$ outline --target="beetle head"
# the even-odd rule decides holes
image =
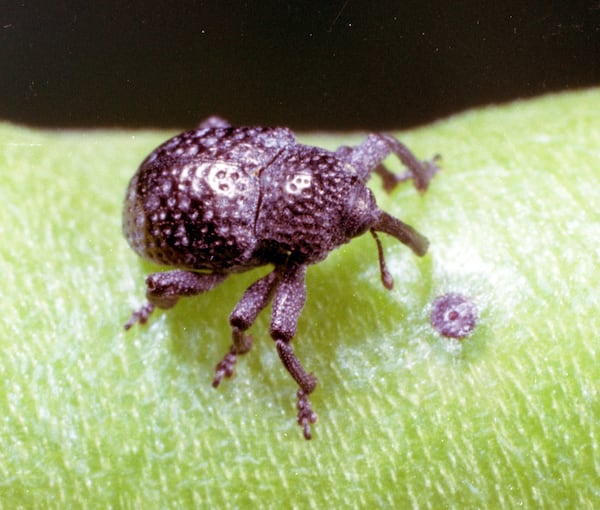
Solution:
[[[371,191],[365,187],[361,187],[354,192],[348,206],[346,229],[349,238],[357,237],[369,230],[373,236],[377,245],[382,283],[386,288],[391,289],[393,285],[393,280],[386,266],[383,250],[377,232],[383,232],[394,237],[404,244],[411,248],[416,255],[422,256],[426,253],[429,243],[427,239],[410,226],[380,209],[377,205]]]

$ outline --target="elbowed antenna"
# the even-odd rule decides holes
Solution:
[[[427,251],[429,244],[429,240],[410,226],[394,217],[383,211],[379,211],[379,216],[377,221],[371,228],[371,230],[383,232],[394,237],[404,244],[410,247],[416,255],[423,256]]]
[[[387,267],[385,260],[381,242],[376,232],[379,231],[391,235],[412,249],[415,254],[422,256],[426,254],[429,244],[428,239],[408,225],[383,211],[379,211],[378,219],[375,224],[371,227],[370,232],[375,240],[377,245],[380,270],[382,283],[386,289],[391,290],[393,287],[393,279]]]
[[[387,290],[391,290],[393,287],[393,278],[387,267],[386,263],[381,242],[375,230],[371,229],[370,231],[376,243],[378,252],[379,264],[382,284]]]

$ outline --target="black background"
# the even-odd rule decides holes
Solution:
[[[288,1],[238,2],[218,1],[85,3],[58,1],[33,3],[23,0],[0,8],[0,119],[40,126],[126,126],[187,127],[216,112],[237,124],[287,125],[297,129],[356,129],[409,127],[470,107],[550,92],[600,84],[600,1],[405,2],[344,0],[336,1]]]

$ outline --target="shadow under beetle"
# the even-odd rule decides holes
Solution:
[[[291,130],[280,127],[233,127],[217,117],[211,117],[195,130],[182,133],[161,145],[145,159],[131,180],[126,193],[123,216],[123,231],[128,242],[141,257],[176,269],[147,276],[147,303],[133,313],[124,328],[128,329],[137,322],[145,323],[155,307],[166,309],[173,307],[180,297],[196,295],[214,288],[231,274],[271,263],[275,269],[249,286],[229,317],[232,330],[231,349],[217,365],[213,384],[216,388],[223,378],[232,376],[238,356],[251,350],[252,337],[246,333],[264,307],[273,301],[270,332],[282,363],[299,386],[297,394],[298,422],[306,439],[311,439],[310,425],[318,419],[307,398],[317,385],[316,376],[306,372],[290,345],[305,298],[305,274],[308,265],[321,261],[335,248],[368,231],[376,240],[382,283],[388,289],[392,288],[393,280],[385,265],[382,247],[376,232],[392,235],[420,256],[426,253],[429,241],[413,228],[379,209],[366,183],[372,171],[381,176],[385,190],[389,192],[401,181],[412,179],[417,190],[424,191],[438,169],[434,162],[419,162],[408,148],[390,135],[378,133],[371,134],[357,147],[342,146],[334,152],[297,143]],[[409,170],[396,176],[380,164],[393,152]]]

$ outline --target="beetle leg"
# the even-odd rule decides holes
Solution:
[[[315,423],[318,416],[313,412],[308,399],[308,395],[313,392],[317,384],[317,378],[311,373],[307,373],[293,351],[290,343],[296,332],[298,319],[306,298],[305,280],[306,266],[294,264],[284,270],[275,295],[272,311],[271,328],[271,336],[275,341],[278,354],[284,366],[298,385],[299,389],[297,393],[298,423],[303,429],[305,439],[311,439],[310,424]]]
[[[278,339],[276,342],[277,351],[280,358],[285,367],[292,376],[299,386],[297,394],[297,407],[298,411],[297,420],[298,424],[303,428],[303,434],[306,440],[312,439],[310,425],[316,422],[318,417],[311,407],[308,396],[316,388],[317,382],[317,378],[311,373],[307,373],[296,356],[288,342]]]
[[[337,154],[350,162],[357,170],[365,181],[370,173],[374,172],[381,176],[384,189],[389,192],[400,182],[412,179],[416,189],[420,191],[426,190],[432,177],[437,173],[439,169],[436,164],[440,156],[435,157],[432,161],[419,161],[407,147],[395,138],[385,133],[374,133],[369,135],[364,142],[348,151],[343,147],[337,150]],[[399,158],[408,171],[398,175],[394,174],[382,165],[384,158],[393,153]]]
[[[200,122],[196,128],[198,130],[209,128],[222,128],[231,127],[228,121],[218,116],[214,115],[207,118]]]
[[[415,187],[419,191],[426,191],[432,178],[439,170],[437,164],[441,159],[440,155],[435,155],[432,160],[418,161],[408,148],[394,138],[389,137],[396,142],[394,152],[408,169],[406,172],[398,174],[392,172],[382,164],[379,165],[372,171],[381,177],[384,190],[389,193],[394,189],[397,184],[412,179]]]
[[[146,293],[147,301],[141,308],[133,312],[130,318],[125,325],[125,329],[128,329],[137,322],[144,324],[156,307],[164,309],[172,308],[180,297],[193,296],[212,289],[226,278],[227,274],[215,273],[203,273],[181,270],[171,270],[171,271],[152,273],[146,279],[147,289]]]
[[[252,345],[252,337],[244,332],[254,323],[260,311],[271,301],[274,289],[280,277],[278,271],[273,271],[251,285],[246,291],[232,312],[229,319],[232,329],[232,345],[229,351],[216,367],[212,386],[216,388],[224,377],[228,378],[232,376],[238,355],[242,355],[249,351]]]
[[[382,181],[382,187],[387,193],[391,193],[393,191],[397,184],[411,179],[412,175],[411,175],[410,171],[405,172],[401,174],[396,174],[392,172],[386,167],[380,163],[373,171],[375,174],[379,175]]]

